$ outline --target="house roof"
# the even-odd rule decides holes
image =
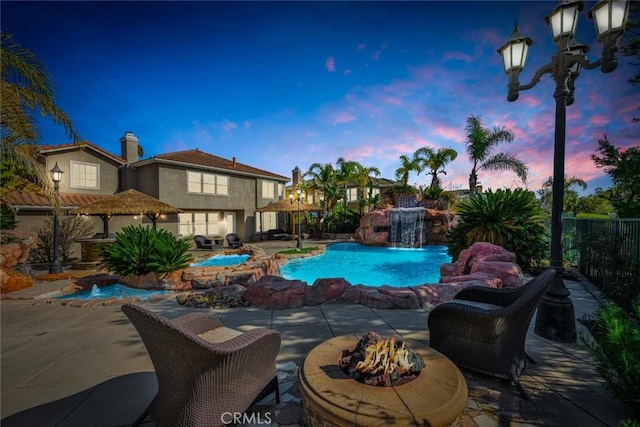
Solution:
[[[49,209],[52,204],[50,200],[43,196],[32,193],[14,192],[2,198],[9,204],[15,207],[30,208],[44,208]],[[95,195],[71,193],[60,193],[60,200],[63,208],[72,208],[87,205],[110,195]]]
[[[289,181],[290,178],[237,162],[235,159],[231,160],[220,157],[202,151],[195,149],[175,152],[157,155],[149,159],[143,160],[134,164],[134,166],[139,166],[155,162],[166,163],[173,163],[185,166],[194,165],[202,167],[228,171],[232,171],[239,174],[250,175],[273,178],[282,181]]]
[[[54,145],[38,145],[41,154],[56,153],[54,152],[68,151],[82,149],[90,149],[101,154],[106,157],[111,159],[118,163],[122,164],[126,164],[126,161],[124,159],[109,152],[88,141],[82,141],[75,143],[69,143]]]

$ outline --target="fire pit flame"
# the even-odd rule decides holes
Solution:
[[[424,362],[405,342],[394,337],[387,339],[373,332],[369,332],[359,342],[353,351],[345,350],[338,362],[345,373],[359,381],[370,385],[393,386],[403,384],[415,379],[424,366]]]

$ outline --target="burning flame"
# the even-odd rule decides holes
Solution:
[[[409,373],[414,364],[409,362],[409,352],[404,341],[400,347],[396,349],[396,341],[394,336],[389,339],[381,340],[374,344],[370,344],[365,351],[366,356],[364,360],[357,363],[355,370],[361,373],[372,376],[377,375],[390,375],[394,373],[404,374]]]

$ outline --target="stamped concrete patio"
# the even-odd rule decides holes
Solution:
[[[10,296],[26,298],[0,300],[1,328],[1,426],[129,426],[151,401],[157,387],[151,362],[135,330],[117,306],[71,307],[29,299],[38,294],[61,288],[65,282],[44,283]],[[527,342],[527,351],[539,364],[529,366],[521,379],[531,398],[525,402],[511,383],[463,370],[470,394],[466,409],[456,424],[467,426],[544,425],[614,426],[628,417],[628,408],[607,394],[584,345],[555,343],[534,335],[531,326]],[[277,329],[282,335],[282,345],[278,360],[283,400],[277,407],[269,398],[254,410],[268,411],[273,425],[298,425],[300,413],[299,393],[295,382],[296,368],[305,354],[318,344],[334,336],[352,334],[359,337],[372,330],[384,335],[394,335],[428,344],[427,310],[384,310],[351,305],[324,305],[287,310],[266,310],[247,308],[211,310],[226,326],[243,330],[261,327]],[[575,308],[576,318],[592,313],[598,305],[597,293],[589,283],[567,281]],[[169,317],[175,317],[190,310],[170,300],[143,304]],[[143,425],[152,426],[153,422],[148,419]],[[588,334],[578,321],[578,329]]]

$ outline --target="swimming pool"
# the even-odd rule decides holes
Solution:
[[[172,291],[162,290],[148,290],[133,288],[120,284],[114,284],[100,287],[93,285],[92,289],[77,292],[56,297],[56,299],[75,299],[84,300],[103,299],[116,298],[121,299],[135,297],[145,300],[154,295],[161,295],[173,292]]]
[[[292,259],[279,269],[285,279],[296,279],[304,281],[311,285],[317,278],[329,278],[342,277],[353,285],[362,284],[372,286],[379,286],[386,285],[396,287],[412,286],[429,283],[438,283],[440,276],[440,264],[451,262],[451,258],[447,253],[447,246],[428,246],[417,249],[366,246],[356,243],[338,243],[327,246],[326,253],[313,257]]]
[[[201,261],[190,264],[190,267],[198,267],[221,266],[228,266],[245,263],[250,256],[247,254],[233,254],[231,255],[216,255]]]

